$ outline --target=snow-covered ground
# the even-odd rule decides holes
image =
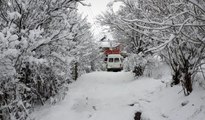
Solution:
[[[185,97],[181,91],[183,89],[179,86],[171,87],[166,83],[169,81],[170,77],[165,75],[157,79],[145,77],[138,78],[134,78],[132,73],[128,72],[93,72],[82,76],[74,83],[70,84],[68,94],[65,99],[61,102],[55,105],[50,107],[46,107],[36,112],[32,115],[38,120],[134,120],[134,116],[137,111],[142,112],[142,116],[143,120],[205,120],[205,91],[199,88],[195,88],[193,92],[189,97]]]

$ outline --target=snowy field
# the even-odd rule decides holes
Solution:
[[[35,112],[32,117],[33,117],[37,120],[134,120],[134,116],[137,111],[142,112],[142,120],[205,120],[205,91],[199,88],[194,88],[193,92],[190,96],[186,97],[184,95],[181,86],[170,87],[167,82],[171,79],[167,76],[163,76],[157,79],[145,77],[138,78],[134,78],[132,73],[128,72],[93,72],[82,76],[74,83],[70,84],[68,93],[65,99],[59,103],[53,106],[49,107],[45,107],[39,111]]]

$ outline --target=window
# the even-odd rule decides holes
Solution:
[[[109,58],[109,62],[113,62],[113,58]]]
[[[104,62],[107,62],[107,58],[106,59],[105,57]]]
[[[115,58],[114,61],[115,62],[119,62],[119,58]]]

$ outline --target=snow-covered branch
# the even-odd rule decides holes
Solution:
[[[159,51],[160,51],[164,49],[167,45],[173,41],[176,37],[175,35],[171,34],[169,40],[165,41],[164,43],[159,45],[156,47],[148,49],[146,52],[152,51],[156,51],[154,52]]]
[[[199,5],[201,4],[194,0],[189,0],[187,1],[196,6],[205,13],[205,10],[203,6],[201,5]]]

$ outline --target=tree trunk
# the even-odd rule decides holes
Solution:
[[[182,84],[184,91],[185,96],[188,96],[192,91],[193,90],[192,85],[192,75],[189,70],[190,68],[190,63],[189,65],[188,60],[186,60],[184,66],[184,68],[182,70],[182,76],[181,81],[182,79]]]
[[[184,93],[186,96],[189,95],[192,91],[193,90],[192,85],[191,74],[189,73],[185,73],[184,78]]]
[[[78,76],[78,62],[75,62],[73,68],[73,73],[72,71],[73,75],[73,80],[77,80]]]
[[[174,71],[174,74],[172,76],[172,81],[171,86],[176,85],[178,85],[180,82],[180,71]]]

